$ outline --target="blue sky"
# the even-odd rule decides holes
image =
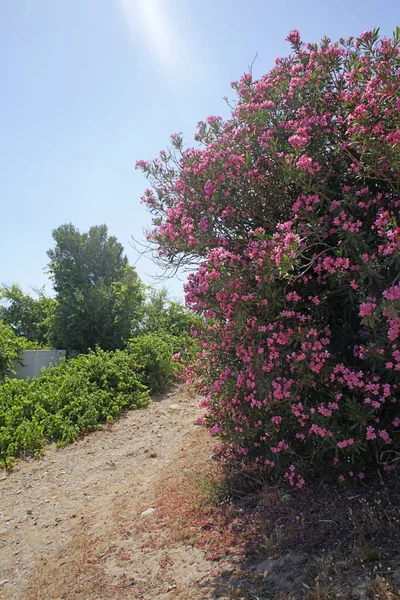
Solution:
[[[258,52],[253,71],[257,76],[270,69],[276,57],[287,54],[290,48],[284,40],[289,30],[297,27],[306,41],[317,41],[325,34],[335,39],[379,26],[384,34],[390,34],[399,22],[400,10],[398,0],[302,0],[262,1],[258,0],[49,0],[0,0],[0,7],[0,164],[1,206],[0,229],[0,283],[20,283],[27,292],[30,285],[39,287],[49,281],[43,271],[47,261],[46,251],[52,246],[51,231],[63,223],[71,222],[84,231],[92,225],[105,223],[123,245],[132,264],[138,257],[129,244],[131,236],[143,238],[142,229],[150,224],[150,217],[139,201],[147,182],[141,173],[133,171],[136,160],[153,158],[167,145],[170,133],[182,131],[187,143],[191,143],[196,123],[210,114],[228,115],[223,96],[234,98],[229,84],[243,74]],[[156,270],[150,261],[140,259],[136,269],[147,283]],[[165,283],[173,297],[182,297],[182,283],[176,280]]]

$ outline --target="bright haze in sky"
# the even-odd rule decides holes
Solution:
[[[154,158],[169,142],[169,135],[182,130],[186,144],[191,144],[197,122],[212,114],[229,115],[223,97],[235,98],[229,85],[245,72],[258,52],[252,73],[258,76],[272,67],[276,57],[289,53],[289,46],[284,40],[290,29],[298,28],[305,41],[317,41],[326,34],[333,39],[360,34],[363,30],[380,27],[383,34],[390,35],[399,21],[400,11],[398,1],[354,0],[331,3],[315,0],[270,2],[266,0],[202,0],[3,0],[0,4],[0,66],[2,86],[0,120],[1,217],[0,222],[0,283],[20,283],[25,290],[47,284],[49,293],[52,288],[44,271],[47,261],[46,251],[52,246],[51,232],[61,224],[71,222],[84,232],[92,225],[104,223],[124,246],[129,259],[146,283],[158,271],[151,261],[138,255],[130,245],[131,236],[143,241],[143,229],[150,226],[151,218],[139,199],[148,183],[134,167],[136,160]],[[176,278],[165,283],[172,297],[182,297],[182,282]]]

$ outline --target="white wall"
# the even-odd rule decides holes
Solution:
[[[40,374],[41,369],[50,365],[51,364],[59,364],[61,357],[65,357],[66,353],[65,350],[28,350],[23,353],[15,364],[13,369],[17,374],[11,374],[10,377],[21,379],[36,377]]]

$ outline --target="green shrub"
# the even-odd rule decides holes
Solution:
[[[7,372],[12,369],[15,361],[23,350],[24,350],[26,341],[24,339],[17,336],[9,325],[0,320],[0,380],[4,379]]]
[[[185,287],[186,305],[204,319],[198,331],[202,350],[191,373],[204,398],[205,424],[224,444],[217,447],[224,462],[241,461],[253,466],[263,465],[272,478],[281,477],[299,489],[311,477],[332,477],[342,482],[360,481],[370,473],[372,479],[399,468],[400,444],[400,218],[400,27],[391,38],[379,38],[379,30],[365,31],[359,36],[332,42],[327,36],[314,45],[302,42],[298,31],[290,31],[291,55],[278,59],[272,70],[256,80],[248,72],[233,86],[238,95],[229,119],[211,116],[198,124],[194,147],[185,147],[180,133],[172,136],[170,149],[161,152],[155,161],[137,163],[151,183],[143,198],[153,217],[153,227],[146,238],[158,256],[158,264],[169,272],[185,267],[191,270]]]
[[[142,381],[142,375],[136,371],[130,355],[123,351],[107,352],[98,350],[71,360],[63,360],[59,365],[44,369],[39,377],[30,381],[6,379],[0,387],[0,466],[10,466],[13,458],[26,455],[36,456],[41,454],[46,441],[56,441],[60,446],[75,441],[80,434],[101,428],[101,423],[113,421],[125,409],[145,406],[149,399],[147,387]]]
[[[159,393],[165,390],[174,372],[174,364],[172,360],[173,349],[170,343],[163,338],[166,336],[161,336],[150,334],[142,337],[132,339],[128,342],[127,351],[133,360],[135,368],[142,374],[142,380],[152,393]]]
[[[179,335],[172,335],[168,333],[161,333],[160,336],[168,345],[172,354],[172,359],[174,363],[173,369],[175,377],[186,380],[186,377],[188,366],[192,364],[195,360],[196,356],[200,349],[200,345],[198,339],[192,336],[188,331]]]
[[[74,441],[82,434],[99,429],[104,422],[110,422],[119,416],[124,409],[135,408],[147,405],[150,392],[159,393],[165,390],[174,373],[182,371],[184,363],[193,355],[197,343],[187,331],[175,336],[161,331],[160,335],[150,334],[130,340],[126,349],[108,352],[99,349],[68,360],[62,359],[59,365],[43,369],[40,376],[31,380],[17,380],[6,378],[0,386],[0,466],[11,468],[14,457],[39,456],[43,451],[46,442],[54,442],[62,446]],[[8,355],[15,359],[27,344],[22,338],[18,338],[8,329],[7,334],[16,349]]]
[[[180,303],[169,300],[167,294],[166,290],[160,290],[150,289],[144,311],[144,317],[139,332],[139,337],[145,337],[149,335],[154,335],[161,339],[168,344],[173,358],[174,364],[173,370],[176,376],[183,377],[189,364],[193,363],[197,353],[200,349],[200,345],[197,339],[193,336],[191,332],[200,328],[203,321],[201,317],[188,310]]]

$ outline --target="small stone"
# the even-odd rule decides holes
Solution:
[[[169,412],[170,411],[176,412],[174,411],[180,411],[180,406],[177,404],[171,404],[168,408]]]
[[[141,513],[141,516],[144,517],[148,516],[153,513],[154,513],[156,509],[154,508],[149,508],[147,509]]]
[[[0,581],[0,585],[3,585],[9,582],[9,580],[7,579]]]
[[[281,502],[284,504],[288,504],[290,503],[292,499],[290,495],[291,494],[284,494],[281,498]]]
[[[256,566],[256,570],[258,573],[262,573],[265,575],[266,575],[270,572],[271,568],[271,563],[273,563],[274,562],[269,559],[267,559],[263,561]]]

